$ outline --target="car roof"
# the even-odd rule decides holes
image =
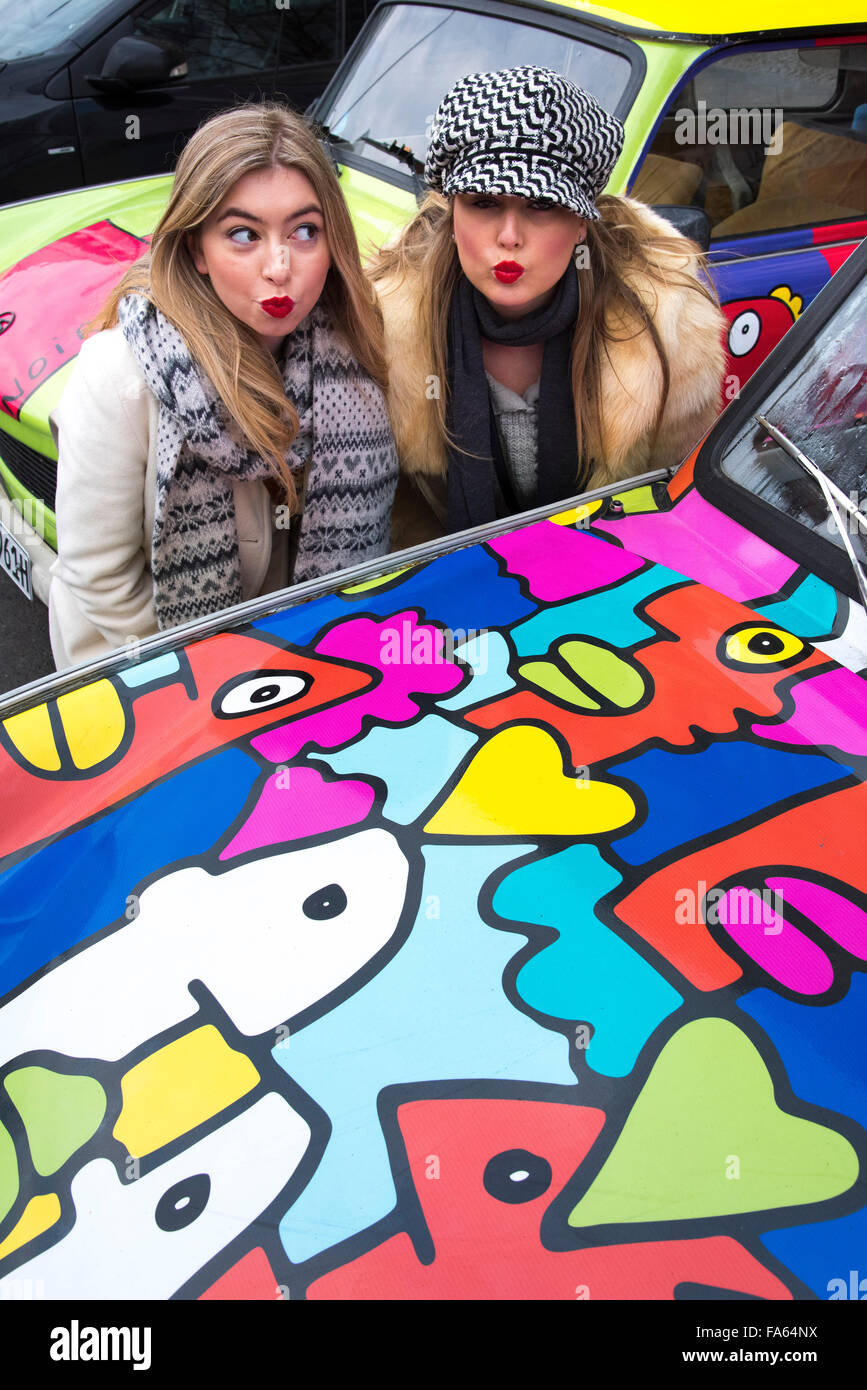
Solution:
[[[864,9],[862,0],[832,0],[818,14],[815,5],[805,0],[763,0],[757,5],[754,0],[716,0],[700,6],[693,0],[625,0],[622,6],[607,6],[587,0],[558,0],[551,6],[544,4],[538,8],[568,9],[614,27],[643,31],[649,34],[686,38],[712,38],[718,42],[737,41],[748,35],[770,37],[783,33],[813,35],[846,30],[850,25],[864,30]]]

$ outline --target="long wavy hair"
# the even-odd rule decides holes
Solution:
[[[240,322],[218,298],[209,279],[195,270],[188,235],[198,230],[241,178],[254,171],[278,168],[297,169],[309,179],[321,207],[332,262],[320,300],[335,327],[342,332],[359,364],[384,390],[387,382],[381,314],[373,290],[363,273],[354,229],[333,167],[304,118],[280,104],[248,104],[212,117],[195,132],[179,157],[169,202],[153,234],[149,251],[129,267],[93,327],[115,327],[119,300],[130,293],[142,294],[176,326],[191,354],[212,383],[247,445],[270,463],[292,506],[298,501],[286,456],[299,427],[297,414],[286,396],[276,361],[250,328]]]
[[[601,397],[601,364],[611,342],[628,340],[647,330],[659,359],[662,387],[653,436],[659,434],[670,387],[670,364],[654,322],[653,289],[676,284],[718,303],[712,288],[682,268],[690,252],[705,271],[707,263],[698,246],[677,233],[648,235],[647,227],[628,200],[605,194],[596,201],[601,220],[587,220],[588,267],[581,274],[581,310],[576,319],[571,355],[571,373],[579,459],[602,438]],[[446,387],[429,402],[445,448],[452,443],[447,427],[448,396],[447,341],[450,304],[461,269],[453,231],[452,203],[440,194],[429,191],[417,214],[395,241],[381,249],[365,269],[373,281],[399,282],[406,276],[421,277],[428,290],[419,306],[422,332],[432,370]],[[638,295],[631,282],[641,278],[651,294]]]

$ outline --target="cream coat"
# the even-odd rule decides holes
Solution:
[[[49,611],[51,646],[58,669],[91,661],[157,631],[151,572],[151,550],[156,492],[156,443],[159,406],[119,328],[99,333],[83,343],[72,376],[50,420],[59,451],[57,499],[58,557],[51,569]],[[234,488],[243,597],[247,599],[287,584],[286,559],[278,547],[272,561],[273,524],[269,493],[261,481],[236,481]]]
[[[713,421],[720,408],[726,321],[721,311],[700,292],[676,285],[660,286],[634,272],[628,281],[650,310],[671,367],[670,393],[655,447],[651,444],[662,388],[662,372],[650,335],[645,329],[634,335],[634,325],[609,322],[610,329],[623,340],[611,343],[601,371],[602,438],[590,441],[589,453],[596,463],[588,487],[598,487],[653,468],[678,464]],[[401,477],[393,515],[392,543],[395,550],[444,534],[447,458],[430,396],[437,388],[420,329],[420,305],[427,288],[419,275],[397,283],[393,278],[377,284],[384,317],[389,374],[389,406],[400,459]],[[678,236],[672,226],[642,204],[626,199],[652,235]],[[682,254],[658,254],[661,267],[696,272],[695,260],[685,240]]]

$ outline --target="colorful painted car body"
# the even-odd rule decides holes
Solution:
[[[538,7],[481,1],[449,7],[399,0],[379,6],[314,111],[331,132],[331,144],[363,249],[382,244],[416,207],[418,162],[423,158],[433,109],[451,82],[468,70],[537,62],[560,69],[591,90],[625,122],[626,144],[607,187],[657,205],[698,209],[709,217],[711,271],[732,323],[723,401],[728,401],[867,231],[867,29],[848,0],[838,0],[817,19],[812,7],[765,0],[758,15],[745,4],[696,17],[692,6],[625,3],[621,11],[590,3]],[[138,253],[168,196],[168,178],[128,183],[51,198],[0,211],[0,517],[31,555],[35,591],[44,599],[55,546],[56,451],[47,420],[67,380],[82,328],[97,312],[121,266]]]
[[[492,527],[233,610],[229,620],[51,680],[0,705],[0,1292],[50,1298],[481,1298],[518,1299],[847,1298],[864,1248],[867,1066],[861,1041],[867,994],[867,623],[844,552],[812,517],[813,495],[752,419],[757,409],[790,426],[805,449],[860,468],[867,371],[863,246],[681,469]],[[745,487],[744,457],[776,490]],[[821,389],[829,363],[844,392]]]

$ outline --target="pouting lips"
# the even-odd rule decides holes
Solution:
[[[524,267],[515,262],[504,261],[494,267],[494,274],[498,280],[504,283],[513,283],[519,279],[524,273]]]
[[[260,307],[272,317],[281,318],[286,316],[291,312],[294,307],[294,301],[288,297],[277,297],[264,301],[260,301]]]

